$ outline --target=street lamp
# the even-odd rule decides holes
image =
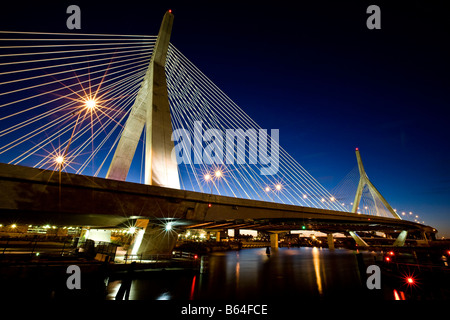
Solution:
[[[88,99],[87,101],[86,99],[85,106],[88,111],[93,111],[95,108],[97,104],[97,102],[93,99]]]
[[[65,160],[63,156],[59,155],[55,157],[54,161],[59,167],[59,171],[61,171],[62,167],[63,164]]]

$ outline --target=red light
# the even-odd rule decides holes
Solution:
[[[170,13],[172,13],[172,10],[170,9],[167,11]]]
[[[359,148],[354,149],[357,151],[359,151]]]
[[[411,277],[407,277],[407,280],[406,278],[407,283],[411,285],[415,283],[414,279]]]
[[[386,257],[385,260],[389,262],[390,261],[390,257]]]
[[[194,259],[197,259],[198,257],[198,255],[194,255]]]
[[[209,202],[208,207],[212,207],[212,204],[210,203]]]
[[[393,253],[395,252],[391,251],[389,253],[391,256],[395,254]]]

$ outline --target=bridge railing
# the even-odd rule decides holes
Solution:
[[[123,259],[125,263],[138,262],[140,263],[145,262],[154,262],[170,260],[172,258],[172,254],[125,254]]]
[[[103,261],[107,260],[109,261],[114,260],[116,253],[117,245],[107,242],[94,242],[93,240],[79,241],[74,241],[74,239],[55,239],[49,240],[36,237],[32,239],[12,238],[0,238],[0,256],[2,260],[9,259],[20,259],[24,260],[32,258],[51,257],[86,257],[92,259],[100,257]]]

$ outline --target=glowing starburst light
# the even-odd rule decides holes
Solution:
[[[223,174],[221,170],[216,170],[214,175],[215,175],[216,178],[221,178]]]
[[[88,99],[85,103],[85,106],[87,110],[92,111],[96,108],[97,104],[96,100],[92,99]]]
[[[64,157],[62,156],[58,156],[55,158],[55,162],[59,165],[63,164],[64,162]]]

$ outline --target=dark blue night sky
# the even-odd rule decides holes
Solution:
[[[221,1],[196,2],[148,1],[144,4],[135,1],[109,2],[77,2],[83,12],[81,33],[157,34],[163,14],[169,8],[173,10],[175,18],[171,42],[263,128],[280,130],[280,144],[327,189],[331,190],[356,164],[355,147],[359,147],[368,176],[392,206],[400,211],[414,211],[427,224],[439,229],[438,236],[450,237],[450,160],[448,112],[449,105],[449,31],[448,6],[442,1],[390,1],[314,1],[290,3],[281,1],[263,2]],[[67,32],[65,9],[73,2],[59,1],[57,5],[46,2],[16,5],[0,5],[0,30],[55,32]],[[368,30],[366,9],[371,3],[381,7],[381,30]]]

